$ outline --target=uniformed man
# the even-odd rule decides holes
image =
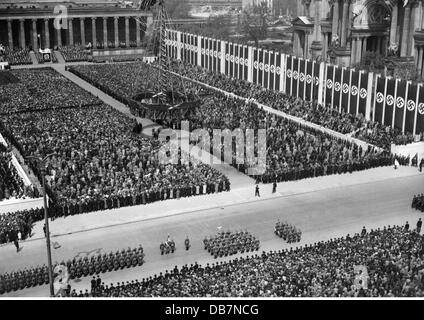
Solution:
[[[419,219],[416,226],[417,226],[417,233],[420,233],[422,225],[422,221],[420,217]]]
[[[256,196],[260,197],[259,186],[260,185],[256,184],[255,193],[255,198]]]
[[[186,251],[188,251],[190,247],[190,242],[188,236],[186,236],[185,243],[184,241],[185,245]]]
[[[165,250],[165,246],[163,242],[161,242],[160,247],[161,255],[163,255]]]
[[[273,186],[272,193],[276,193],[277,185],[276,179],[275,181],[274,179]]]

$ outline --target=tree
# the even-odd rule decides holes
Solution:
[[[267,6],[266,2],[262,2],[258,5],[249,6],[245,9],[242,14],[242,28],[244,32],[249,38],[251,40],[255,42],[255,46],[258,47],[259,40],[265,39],[267,35],[267,31],[271,16],[271,11]]]

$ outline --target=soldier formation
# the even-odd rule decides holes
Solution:
[[[170,238],[168,234],[168,238],[167,241],[163,242],[161,242],[160,247],[161,255],[166,254],[174,253],[174,252],[176,249],[175,241]]]
[[[243,231],[235,232],[227,231],[225,232],[223,231],[218,233],[214,236],[206,237],[203,241],[205,249],[215,258],[222,257],[235,254],[259,250],[260,243],[258,239],[257,239],[247,231]]]
[[[414,195],[412,202],[412,203],[411,207],[422,212],[424,212],[424,194],[419,194],[421,195]]]
[[[291,243],[300,242],[302,233],[301,230],[292,225],[287,223],[288,222],[281,222],[278,220],[275,226],[274,233],[281,238],[289,243]]]

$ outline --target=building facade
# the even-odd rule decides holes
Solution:
[[[83,5],[79,6],[65,4],[57,6],[10,8],[0,8],[0,43],[13,48],[32,48],[37,51],[39,47],[50,48],[78,44],[84,46],[90,42],[94,49],[98,46],[105,47],[121,47],[140,46],[145,30],[153,21],[152,14],[131,8],[123,8],[115,6],[97,7]]]
[[[360,62],[366,52],[375,52],[384,56],[391,55],[396,56],[400,59],[415,65],[420,75],[424,75],[423,69],[424,33],[424,13],[423,8],[424,0],[298,0],[298,16],[293,22],[294,35],[293,44],[293,53],[298,56],[306,58],[318,58],[343,66],[350,66]]]

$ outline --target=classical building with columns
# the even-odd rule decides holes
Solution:
[[[44,6],[0,8],[0,43],[13,48],[31,48],[37,50],[40,46],[44,48],[53,48],[57,46],[79,44],[83,46],[89,43],[95,48],[140,46],[146,27],[153,22],[152,13],[137,10],[133,8],[123,8],[115,5],[93,6],[59,1],[55,4],[48,3]],[[60,20],[61,14],[60,9],[66,7],[66,15]],[[62,27],[57,28],[58,24]]]
[[[318,58],[343,66],[350,66],[360,62],[367,51],[378,53],[384,56],[390,54],[409,63],[414,63],[419,73],[424,76],[423,68],[424,32],[424,12],[423,8],[424,0],[298,0],[298,17],[293,22],[294,35],[293,44],[293,53],[298,56],[309,58]]]

